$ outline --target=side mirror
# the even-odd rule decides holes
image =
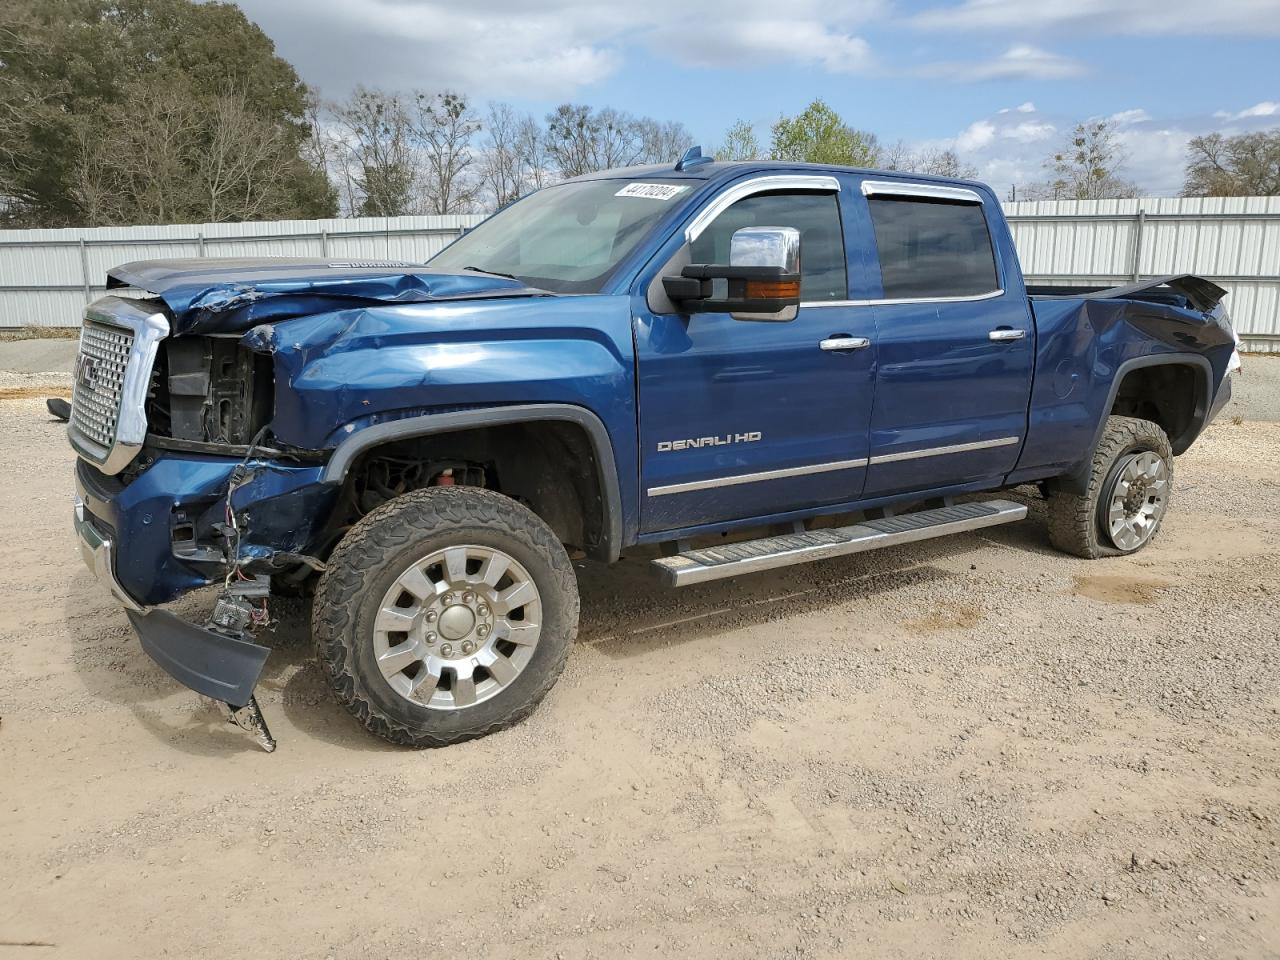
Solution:
[[[735,231],[731,239],[729,264],[691,264],[684,267],[679,277],[663,277],[663,285],[668,296],[685,313],[710,312],[729,312],[734,319],[758,321],[790,321],[796,317],[800,300],[800,233],[793,227],[747,227]]]

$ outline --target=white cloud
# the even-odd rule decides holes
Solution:
[[[1218,111],[1213,115],[1218,119],[1230,122],[1253,118],[1270,117],[1280,115],[1280,103],[1269,101],[1263,101],[1235,113],[1227,111]]]
[[[310,0],[242,0],[241,7],[275,39],[282,54],[329,95],[341,96],[355,83],[392,88],[460,89],[478,97],[563,98],[618,71],[629,51],[639,45],[643,56],[697,66],[757,68],[762,62],[812,65],[832,73],[849,73],[867,69],[874,62],[868,43],[856,32],[861,25],[886,14],[888,0],[844,0],[833,8],[820,0],[790,0],[783,15],[774,0],[704,0],[692,6],[682,0],[650,0],[637,4],[583,0],[469,0],[367,0],[320,4]]]
[[[959,134],[955,141],[955,146],[958,151],[966,155],[982,150],[994,141],[996,134],[995,124],[987,120],[980,120],[973,123]]]
[[[1062,79],[1077,76],[1085,72],[1084,64],[1070,58],[1026,44],[1018,44],[1010,48],[998,57],[987,61],[934,63],[921,68],[922,75],[967,82],[995,80],[1033,80]],[[1016,109],[1020,112],[1030,112],[1023,107],[1035,108],[1033,104],[1027,103]]]
[[[1248,35],[1280,33],[1280,5],[1273,0],[1220,0],[1207,4],[1199,0],[1038,0],[1033,4],[1022,0],[964,0],[960,4],[934,7],[912,17],[913,24],[926,29],[992,31],[1021,34],[1065,29],[1097,34],[1181,34],[1196,35],[1219,33]]]
[[[677,22],[654,28],[652,47],[688,65],[716,67],[757,66],[762,63],[785,61],[817,64],[832,74],[864,71],[872,62],[871,49],[864,39],[814,20],[783,18],[776,19],[760,18],[706,24],[706,29],[691,25],[687,16]],[[708,44],[708,31],[712,31],[715,41]]]
[[[1140,108],[1125,110],[1111,115],[1108,119],[1114,124],[1121,127],[1147,122],[1152,119],[1146,110]]]
[[[1033,108],[1004,108],[989,116],[974,120],[952,137],[909,144],[913,150],[954,148],[963,160],[978,167],[979,178],[990,184],[1000,196],[1008,196],[1011,185],[1016,185],[1021,196],[1026,187],[1046,180],[1045,161],[1081,117],[1043,113]],[[1121,176],[1136,183],[1145,196],[1176,196],[1182,187],[1187,143],[1193,137],[1218,130],[1230,133],[1273,128],[1280,113],[1280,103],[1265,101],[1235,112],[1221,111],[1214,116],[1158,117],[1141,108],[1129,108],[1106,118],[1115,124],[1117,140],[1126,157]]]

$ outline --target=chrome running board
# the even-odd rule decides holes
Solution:
[[[904,544],[1021,520],[1027,515],[1027,506],[1005,500],[972,502],[863,522],[839,528],[821,529],[685,551],[677,555],[653,560],[652,567],[668,586],[678,587],[791,565]]]

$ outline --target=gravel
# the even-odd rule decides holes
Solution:
[[[1138,556],[1086,563],[1048,548],[1043,503],[1029,487],[1013,493],[1031,508],[1025,523],[669,593],[648,579],[643,555],[610,569],[580,568],[584,624],[564,678],[530,720],[511,731],[442,751],[395,750],[363,734],[328,694],[308,647],[302,604],[278,606],[283,620],[259,695],[281,749],[269,756],[145,658],[119,610],[83,570],[68,529],[71,453],[37,401],[0,401],[0,462],[17,508],[0,515],[0,561],[9,573],[0,615],[0,941],[56,943],[49,956],[233,955],[363,958],[451,952],[483,957],[749,956],[756,957],[1276,957],[1280,945],[1280,424],[1255,415],[1216,424],[1177,465],[1174,503],[1159,541]],[[203,597],[180,604],[198,616]]]

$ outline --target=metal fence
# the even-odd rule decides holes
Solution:
[[[78,326],[84,305],[104,293],[107,269],[125,262],[159,258],[288,256],[349,260],[387,259],[420,263],[435,254],[464,229],[481,221],[481,216],[416,216],[402,217],[50,230],[0,230],[0,328],[32,326],[57,327]]]
[[[1110,285],[1169,274],[1192,273],[1212,279],[1230,292],[1225,303],[1247,350],[1280,352],[1280,197],[1177,198],[1083,201],[1039,201],[1008,203],[1005,207],[1024,271],[1031,283]]]
[[[1280,197],[1253,198],[1161,199],[1017,202],[1005,205],[1023,267],[1031,282],[1106,286],[1139,278],[1186,272],[1210,277],[1230,291],[1227,305],[1248,349],[1280,352]],[[54,230],[0,231],[0,327],[77,326],[84,303],[101,295],[109,267],[133,260],[174,257],[283,256],[424,261],[481,217],[449,216]]]

